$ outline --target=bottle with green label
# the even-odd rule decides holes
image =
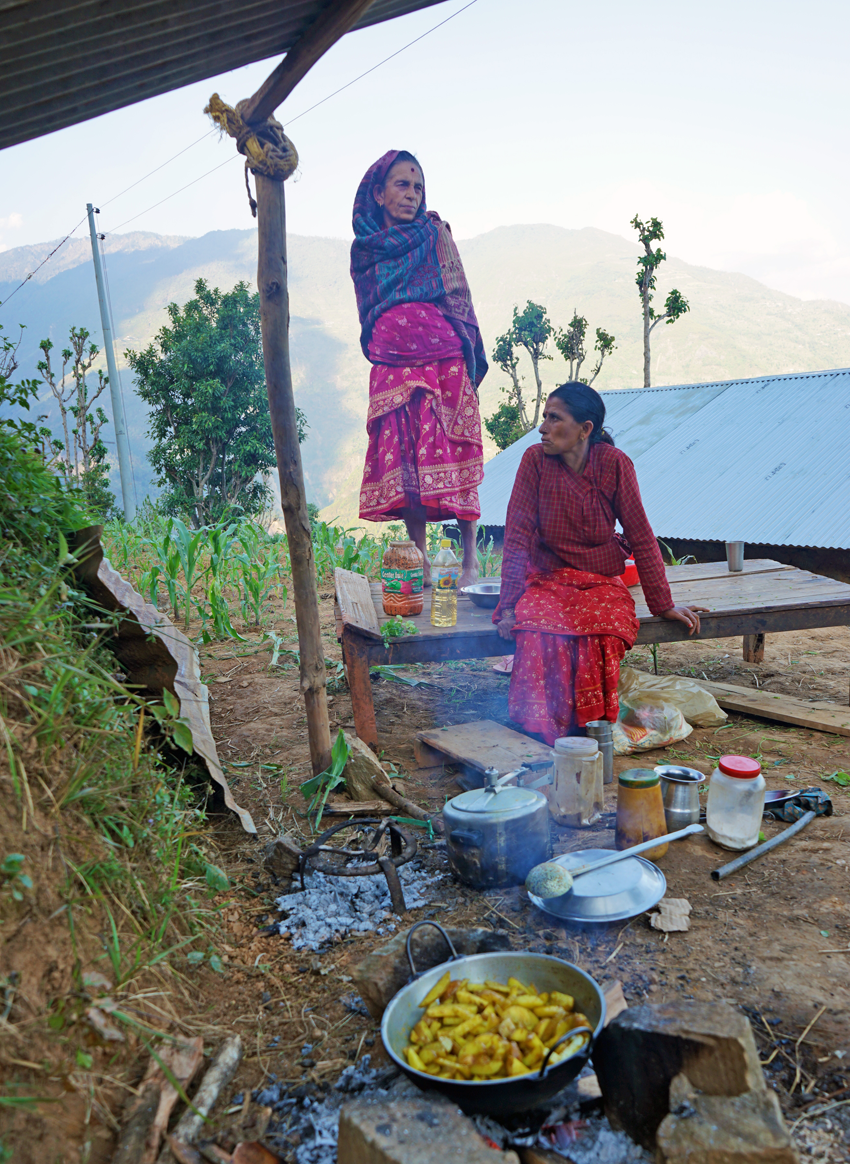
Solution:
[[[452,549],[451,539],[442,539],[440,549],[432,562],[432,580],[431,625],[449,627],[457,624],[457,582],[460,572],[460,564]]]

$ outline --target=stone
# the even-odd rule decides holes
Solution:
[[[658,912],[650,915],[650,924],[652,928],[665,932],[687,932],[690,928],[690,915],[692,908],[687,899],[681,899],[665,898],[659,903]]]
[[[761,1089],[734,1096],[705,1095],[696,1089],[685,1075],[679,1074],[671,1083],[669,1103],[671,1110],[658,1127],[656,1156],[657,1164],[798,1164],[799,1158],[784,1120],[777,1096],[773,1091]]]
[[[439,1096],[428,1095],[376,1104],[361,1100],[343,1105],[340,1114],[337,1164],[433,1164],[436,1159],[442,1164],[521,1164],[515,1152],[496,1150],[487,1145],[471,1122],[453,1105]]]
[[[282,834],[266,844],[264,855],[263,866],[276,880],[282,883],[288,890],[292,877],[298,871],[302,849],[290,835]]]
[[[686,1074],[694,1086],[709,1096],[735,1096],[766,1089],[752,1030],[746,1017],[727,1004],[678,1001],[630,1008],[617,1016],[601,1033],[595,1045],[592,1058],[602,1092],[605,1113],[613,1128],[623,1131],[643,1147],[653,1147],[656,1130],[667,1113],[671,1081],[681,1072]]]
[[[350,752],[344,771],[347,792],[351,799],[358,802],[374,800],[378,786],[391,787],[389,777],[373,751],[357,736],[345,732],[345,739],[349,746]]]
[[[361,998],[374,1019],[380,1020],[388,1004],[395,995],[411,978],[411,970],[406,953],[407,929],[394,937],[389,943],[374,950],[363,959],[353,971],[353,977]],[[507,933],[485,929],[464,930],[448,929],[448,933],[458,953],[464,955],[488,952],[500,952],[512,948]],[[440,932],[430,925],[417,931],[412,943],[412,950],[417,971],[423,971],[448,960],[450,953]]]

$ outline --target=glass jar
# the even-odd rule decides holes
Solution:
[[[383,610],[387,615],[407,617],[422,613],[424,600],[423,595],[424,565],[423,556],[413,541],[408,539],[390,542],[383,555],[381,573]]]
[[[706,812],[706,828],[711,839],[724,848],[735,850],[749,849],[757,843],[765,801],[766,786],[760,764],[750,757],[731,755],[720,756],[717,767],[710,778]]]
[[[600,819],[603,808],[603,759],[596,740],[583,737],[566,737],[556,739],[553,753],[553,783],[542,790],[548,799],[551,814],[558,823],[570,827],[589,827]]]
[[[615,843],[617,851],[630,848],[645,841],[666,836],[667,830],[659,775],[651,769],[630,769],[619,774],[618,781],[618,792]],[[640,855],[655,862],[667,852],[668,844],[664,843]]]

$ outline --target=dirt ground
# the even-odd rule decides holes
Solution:
[[[480,894],[445,879],[434,903],[449,924],[489,925],[509,931],[516,946],[568,957],[599,979],[620,978],[630,1004],[678,997],[729,1001],[750,1016],[772,1081],[792,1121],[803,1115],[817,1096],[847,1097],[850,1037],[850,793],[821,778],[850,766],[850,739],[731,714],[722,729],[697,729],[681,744],[647,754],[641,763],[680,762],[710,773],[720,752],[748,753],[761,759],[769,789],[821,785],[833,797],[835,815],[816,820],[800,837],[731,880],[716,884],[708,873],[723,862],[723,852],[703,835],[673,846],[662,860],[670,897],[686,897],[693,906],[691,932],[665,936],[649,927],[646,917],[589,932],[564,931],[530,905],[522,889]],[[228,973],[218,987],[214,1016],[250,1035],[252,1050],[234,1090],[256,1087],[271,1073],[294,1083],[334,1077],[341,1065],[367,1050],[380,1056],[380,1037],[373,1022],[345,1009],[338,999],[350,991],[350,969],[380,940],[370,934],[345,940],[325,954],[294,953],[285,938],[256,935],[256,925],[277,915],[261,905],[281,890],[268,887],[261,866],[249,871],[245,882],[262,895],[254,904],[234,899]],[[233,648],[210,647],[204,654],[204,670],[211,683],[213,725],[236,797],[253,812],[263,839],[283,829],[309,838],[298,783],[310,774],[296,667],[270,669],[267,651],[237,660]],[[416,770],[412,742],[419,729],[488,718],[507,723],[507,679],[494,673],[489,660],[413,668],[407,673],[432,685],[414,688],[388,680],[374,681],[375,706],[384,759],[405,774],[406,795],[432,810],[458,791],[453,769]],[[763,664],[744,664],[740,639],[668,644],[659,649],[659,670],[754,686],[807,699],[847,703],[850,628],[769,635]],[[613,831],[564,829],[552,824],[554,850],[613,846]],[[257,844],[242,838],[228,821],[220,831],[229,861],[257,862]],[[353,728],[350,700],[343,679],[331,681],[331,726]],[[833,1159],[850,1159],[850,1119],[834,1108]],[[321,604],[328,659],[340,659],[332,619],[332,595],[324,593]],[[329,1032],[312,1054],[316,1066],[305,1068],[299,1052],[304,1041],[315,1043],[317,1025]],[[446,870],[445,853],[437,847],[422,857],[430,867]],[[637,648],[626,661],[651,671],[649,651]],[[261,980],[249,970],[258,958],[268,968]],[[614,771],[635,765],[632,757],[617,757]],[[436,911],[427,907],[412,912],[412,921]],[[766,823],[767,836],[786,826]],[[614,784],[606,808],[615,808]]]
[[[723,728],[697,729],[681,744],[640,757],[640,765],[679,761],[709,773],[721,751],[755,755],[761,760],[769,789],[821,785],[833,799],[835,815],[818,819],[784,848],[719,885],[708,878],[725,856],[704,834],[672,846],[661,862],[671,897],[687,897],[693,908],[690,933],[664,935],[650,928],[646,917],[588,932],[565,930],[530,905],[521,889],[478,894],[445,877],[433,890],[430,905],[411,912],[410,922],[432,915],[453,926],[489,926],[509,932],[514,946],[564,956],[600,980],[620,979],[629,1005],[678,998],[729,1001],[752,1020],[767,1075],[792,1123],[829,1096],[836,1103],[850,1099],[850,792],[822,779],[833,771],[850,769],[850,739],[731,714]],[[303,703],[299,695],[297,661],[283,653],[273,667],[269,647],[250,635],[244,643],[222,643],[201,647],[203,675],[210,688],[212,725],[234,796],[254,817],[260,836],[249,838],[230,814],[216,818],[211,835],[234,888],[217,899],[225,925],[221,975],[205,967],[183,967],[185,1027],[215,1046],[228,1031],[242,1034],[246,1055],[216,1122],[231,1125],[252,1112],[250,1093],[275,1079],[308,1090],[334,1083],[343,1067],[367,1053],[382,1058],[378,1025],[358,1011],[350,975],[362,956],[383,940],[372,934],[351,937],[318,954],[294,951],[288,939],[264,931],[278,916],[273,903],[284,887],[273,885],[261,862],[264,844],[283,830],[311,840],[299,786],[310,774]],[[416,770],[412,739],[419,729],[490,718],[507,723],[508,679],[493,672],[490,660],[412,668],[409,674],[430,684],[414,688],[394,681],[374,680],[374,697],[384,761],[396,765],[408,797],[434,810],[458,790],[452,769]],[[740,638],[661,646],[659,669],[764,688],[801,697],[847,704],[850,628],[768,636],[764,664],[743,664]],[[850,1104],[799,1127],[800,1143],[823,1161],[850,1161]],[[325,590],[320,601],[330,679],[331,728],[354,728],[333,621],[333,595]],[[613,846],[613,832],[602,828],[578,831],[552,826],[554,850]],[[111,1135],[105,1126],[86,1157],[91,1164],[110,1159]],[[296,648],[294,620],[281,611],[275,625],[285,648]],[[447,873],[445,851],[438,846],[420,850],[426,868]],[[136,1083],[145,1064],[141,1054],[125,1069],[126,1084]],[[651,671],[649,652],[638,648],[626,661]],[[633,757],[615,758],[615,772],[635,764]],[[121,1091],[115,1090],[111,1100],[120,1120]],[[609,787],[608,810],[615,807],[615,785]],[[768,837],[785,826],[765,823]],[[69,1145],[77,1135],[66,1123]]]

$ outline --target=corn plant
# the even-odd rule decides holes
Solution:
[[[477,546],[476,545],[479,573],[480,577],[484,578],[498,576],[501,568],[501,555],[494,552],[494,541],[492,534],[487,541],[486,527],[479,527]]]
[[[202,568],[201,564],[207,541],[212,542],[213,535],[220,527],[209,529],[203,528],[192,532],[180,518],[173,518],[170,522],[170,535],[175,548],[183,575],[182,589],[184,600],[184,627],[188,631],[191,608],[193,603],[192,592],[194,585],[202,579],[208,570],[212,570],[212,548],[210,552],[210,561],[207,567]]]

